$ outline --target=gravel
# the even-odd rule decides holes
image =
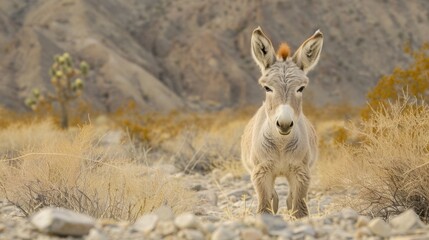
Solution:
[[[240,239],[254,240],[263,239],[371,239],[429,239],[429,227],[420,221],[419,217],[412,210],[408,210],[397,216],[391,218],[389,223],[379,218],[372,219],[366,216],[361,216],[352,208],[337,209],[329,207],[335,195],[329,193],[325,196],[310,191],[309,198],[314,201],[319,198],[319,204],[309,205],[311,212],[317,210],[318,214],[299,220],[288,219],[286,212],[280,209],[279,215],[254,215],[256,202],[255,194],[247,179],[228,176],[224,177],[220,176],[214,177],[198,175],[185,175],[187,181],[191,182],[196,186],[200,185],[205,187],[196,189],[200,193],[210,191],[210,195],[217,195],[216,205],[201,196],[201,204],[191,212],[175,214],[173,210],[164,206],[140,217],[135,223],[121,222],[103,219],[95,220],[88,216],[62,209],[54,208],[43,209],[31,217],[27,217],[16,207],[5,201],[0,201],[0,239],[77,239],[96,240],[119,239],[178,239],[201,240],[206,239],[217,240]],[[276,189],[281,190],[279,196],[281,205],[286,203],[287,185],[281,182],[276,184]],[[65,222],[67,229],[75,229],[71,232],[52,230],[57,220],[53,221],[54,218]],[[41,227],[39,223],[44,221],[50,223],[49,228]],[[35,221],[44,215],[52,220]],[[235,204],[229,200],[232,195],[237,197]],[[239,197],[243,193],[249,194],[247,198]],[[79,232],[73,232],[77,229],[83,229]],[[218,182],[222,178],[222,183]]]

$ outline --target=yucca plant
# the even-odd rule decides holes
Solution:
[[[68,128],[69,122],[69,112],[68,108],[71,101],[81,96],[84,86],[84,82],[82,78],[86,76],[89,70],[89,65],[84,61],[82,61],[77,65],[68,52],[65,53],[54,57],[54,62],[49,70],[49,74],[51,78],[51,83],[54,87],[54,92],[46,92],[42,93],[39,89],[36,88],[32,90],[32,94],[26,99],[25,104],[30,108],[35,111],[43,104],[52,104],[56,101],[58,103],[60,112],[60,123],[62,128]]]

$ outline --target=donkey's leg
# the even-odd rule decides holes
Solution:
[[[272,205],[272,209],[274,214],[277,214],[278,210],[278,208],[279,200],[278,195],[275,189],[273,189]]]
[[[271,204],[271,200],[273,199],[274,189],[274,177],[271,168],[268,164],[264,163],[256,166],[252,174],[252,181],[257,194],[258,200],[258,204],[257,213],[272,213]]]
[[[294,217],[299,218],[304,217],[308,215],[308,209],[306,203],[307,199],[307,195],[310,181],[310,172],[308,166],[298,166],[291,171],[291,174],[287,177],[289,184],[289,193],[287,199],[287,206],[289,210],[292,210]]]

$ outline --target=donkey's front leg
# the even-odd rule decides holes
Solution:
[[[252,181],[255,189],[257,193],[258,200],[258,204],[257,213],[274,213],[271,204],[271,200],[273,199],[274,189],[274,178],[271,166],[267,163],[263,163],[258,165],[254,169],[252,173]]]
[[[289,210],[292,210],[293,214],[296,218],[300,218],[304,217],[308,215],[308,210],[306,202],[307,200],[307,195],[309,187],[310,179],[310,172],[308,166],[297,166],[292,170],[290,175],[287,177],[289,185],[289,193],[287,199],[287,206]]]

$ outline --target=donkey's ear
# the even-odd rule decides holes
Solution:
[[[301,45],[293,56],[292,59],[297,65],[299,67],[306,73],[307,73],[313,68],[317,65],[319,59],[323,44],[323,35],[321,31],[317,30],[314,34]]]
[[[253,32],[251,39],[251,49],[252,55],[255,61],[259,66],[262,72],[263,71],[264,71],[273,64],[274,64],[276,60],[275,55],[275,51],[271,42],[269,38],[265,35],[260,27],[257,27]]]

